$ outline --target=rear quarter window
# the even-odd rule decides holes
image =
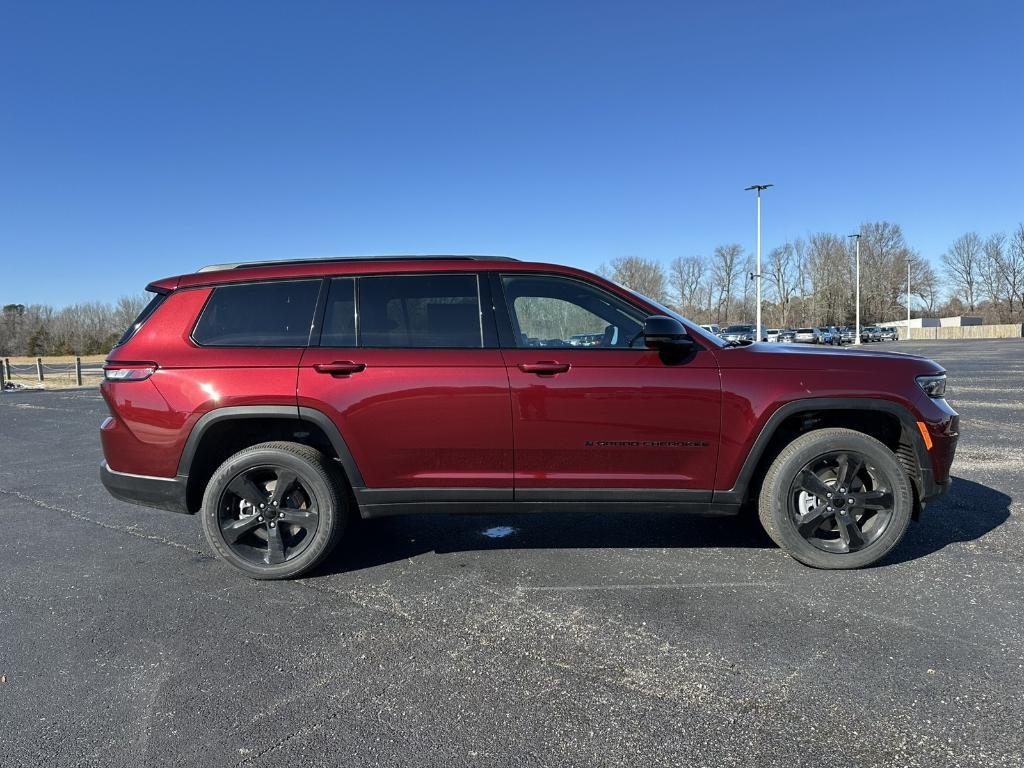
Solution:
[[[308,345],[321,279],[280,281],[219,286],[214,289],[192,333],[193,340],[201,346],[223,346],[294,347]]]
[[[142,327],[149,318],[155,313],[166,297],[166,294],[158,293],[152,297],[133,322],[125,331],[115,344],[115,347],[122,345],[132,338]]]

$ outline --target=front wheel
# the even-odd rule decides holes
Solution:
[[[773,462],[764,480],[759,501],[759,518],[768,535],[793,558],[809,566],[826,569],[859,568],[875,562],[890,552],[904,536],[912,516],[913,494],[906,472],[893,453],[881,442],[865,434],[848,429],[830,428],[808,432],[789,444]]]
[[[213,474],[205,490],[201,515],[203,529],[210,546],[222,559],[255,579],[284,579],[298,576],[313,568],[329,554],[341,536],[347,517],[346,499],[339,470],[320,452],[305,445],[288,442],[269,442],[247,448],[228,458]]]

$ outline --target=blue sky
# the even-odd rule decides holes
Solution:
[[[1008,230],[1024,219],[1024,52],[1024,6],[1014,2],[747,3],[367,2],[7,2],[0,11],[0,301],[66,303],[135,293],[151,279],[221,261],[373,253],[484,252],[563,262],[591,268],[622,254],[668,259],[735,241],[753,249],[754,200],[742,189],[753,182],[774,182],[764,201],[764,247],[819,230],[849,233],[863,220],[887,219],[901,223],[911,244],[932,260],[961,232]]]

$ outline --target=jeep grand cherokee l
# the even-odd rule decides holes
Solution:
[[[507,513],[557,509],[737,512],[749,501],[773,541],[798,561],[820,568],[854,568],[872,563],[894,548],[925,503],[947,489],[959,418],[943,399],[945,373],[935,362],[915,356],[723,341],[655,302],[594,275],[569,267],[485,257],[408,257],[225,265],[151,283],[154,299],[109,355],[102,390],[111,415],[101,425],[103,484],[119,499],[199,515],[209,545],[221,558],[256,579],[287,578],[306,572],[327,556],[353,514],[368,518],[411,512]],[[591,345],[573,344],[581,335],[597,340]]]

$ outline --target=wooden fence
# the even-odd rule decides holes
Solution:
[[[45,387],[48,383],[58,386],[82,386],[88,383],[98,382],[103,376],[102,363],[95,360],[83,361],[80,356],[51,359],[41,357],[13,359],[7,357],[0,359],[0,389],[30,387],[34,388]]]
[[[910,330],[909,340],[913,341],[926,340],[957,340],[980,339],[999,339],[1020,338],[1024,337],[1024,324],[996,324],[918,328],[913,326]],[[906,328],[899,328],[901,339],[905,340]]]

